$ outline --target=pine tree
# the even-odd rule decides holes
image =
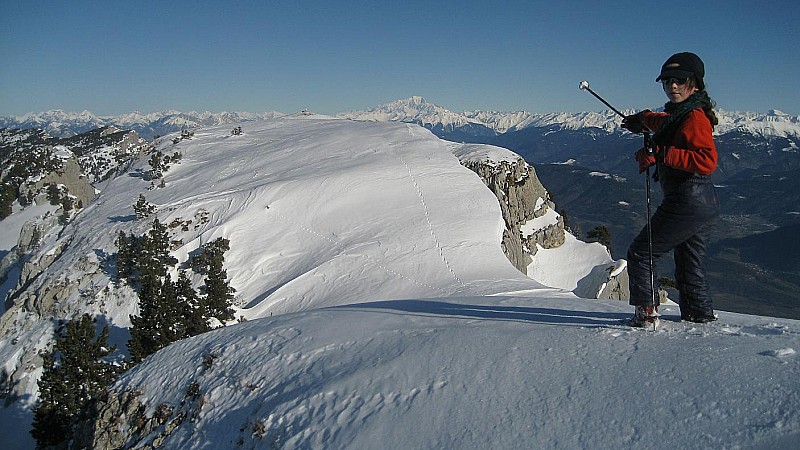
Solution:
[[[143,274],[152,272],[160,277],[166,275],[168,268],[173,266],[179,261],[170,254],[170,239],[168,227],[160,222],[158,219],[154,219],[152,226],[149,232],[141,238],[141,248],[137,259],[139,271]]]
[[[178,280],[173,282],[168,270],[179,261],[170,255],[168,227],[155,219],[149,232],[139,238],[133,236],[127,237],[121,231],[118,241],[118,264],[123,263],[117,270],[127,270],[138,283],[139,314],[130,316],[132,325],[130,329],[131,336],[128,345],[133,362],[138,363],[147,356],[178,340],[210,331],[209,318],[214,317],[221,321],[233,320],[233,310],[230,305],[235,290],[228,285],[226,272],[223,267],[225,251],[229,249],[228,239],[220,238],[204,246],[199,254],[193,258],[191,265],[197,271],[206,275],[201,297],[194,289],[185,270],[178,271]],[[129,270],[124,266],[129,254],[133,263]]]
[[[62,210],[62,219],[61,217],[63,223],[67,223],[69,219],[71,211],[73,210],[75,205],[75,200],[67,194],[63,196],[60,203]]]
[[[185,329],[187,337],[201,334],[210,330],[207,318],[208,317],[205,302],[198,295],[187,276],[186,271],[180,271],[178,279],[175,284],[175,288],[179,304],[182,314],[182,319]]]
[[[227,273],[223,266],[224,264],[224,254],[229,248],[229,240],[223,238],[219,238],[205,245],[202,253],[202,257],[205,264],[206,275],[205,284],[200,291],[206,295],[205,304],[209,315],[216,318],[222,322],[233,319],[233,310],[230,306],[235,290],[228,284],[227,277]]]
[[[163,159],[164,155],[161,151],[157,151],[159,152],[153,154],[148,162],[151,168],[147,175],[147,180],[154,180],[162,177],[164,168],[163,165],[164,164]]]
[[[598,242],[604,245],[607,249],[611,249],[611,234],[605,225],[602,224],[597,226],[591,230],[587,234],[587,240],[590,242]]]
[[[8,182],[4,182],[0,187],[0,221],[11,215],[13,211],[12,206],[14,200],[16,199],[17,195],[16,191],[12,185]]]
[[[125,279],[130,277],[133,269],[135,252],[134,254],[132,244],[124,231],[120,230],[117,238],[115,242],[117,248],[116,261],[117,275],[118,279]]]
[[[60,205],[61,201],[61,191],[59,187],[55,183],[51,183],[48,185],[46,197],[51,205],[56,206]]]
[[[129,342],[129,351],[135,363],[146,357],[178,339],[176,325],[181,322],[175,286],[167,272],[178,260],[169,254],[169,236],[167,227],[155,219],[149,232],[140,238],[140,247],[136,257],[136,270],[138,277],[139,316],[131,316],[131,338]]]
[[[204,304],[192,287],[185,271],[181,271],[177,281],[173,282],[169,273],[162,280],[152,272],[143,276],[139,292],[139,316],[131,316],[131,338],[128,343],[129,351],[134,362],[138,363],[147,356],[179,340],[209,331],[209,327]]]
[[[30,434],[36,439],[38,448],[63,445],[72,440],[76,423],[89,418],[92,404],[119,373],[120,369],[104,359],[116,349],[108,347],[108,325],[104,326],[99,336],[95,339],[95,326],[92,318],[85,314],[81,318],[68,322],[64,335],[57,335],[53,353],[44,355],[44,370],[38,383],[39,389],[39,400],[34,410],[33,428]]]
[[[147,217],[152,214],[156,211],[156,207],[147,201],[144,195],[140,194],[136,204],[134,204],[133,208],[136,215],[137,219],[142,219]]]
[[[155,273],[145,273],[141,279],[141,285],[138,292],[139,300],[139,316],[131,315],[131,337],[128,343],[129,352],[134,362],[138,363],[147,356],[165,347],[176,340],[175,326],[179,324],[174,286],[168,274],[163,281]]]

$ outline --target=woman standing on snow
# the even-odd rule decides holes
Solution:
[[[665,197],[651,219],[653,262],[670,251],[674,251],[676,284],[679,292],[679,303],[682,320],[705,323],[716,320],[710,295],[704,261],[706,257],[707,238],[719,213],[719,206],[715,190],[709,176],[716,169],[718,157],[712,133],[718,121],[713,109],[714,103],[706,92],[704,82],[704,64],[696,54],[684,52],[671,56],[663,65],[656,81],[660,81],[669,100],[662,113],[645,110],[625,118],[621,126],[637,134],[647,129],[654,132],[654,148],[652,152],[642,149],[635,154],[641,172],[651,165],[657,165],[656,178],[660,183]],[[658,322],[658,296],[653,294],[651,282],[647,226],[633,241],[627,253],[630,284],[630,304],[636,307],[632,325],[640,327]]]

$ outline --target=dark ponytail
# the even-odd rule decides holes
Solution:
[[[715,101],[710,98],[705,90],[701,91],[708,100],[708,105],[703,105],[703,110],[705,114],[709,120],[712,126],[712,129],[718,125],[719,121],[717,116],[713,109],[716,105]]]

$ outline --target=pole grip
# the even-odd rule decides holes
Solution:
[[[649,155],[654,155],[655,153],[655,144],[653,140],[649,131],[643,131],[644,146],[646,150]]]

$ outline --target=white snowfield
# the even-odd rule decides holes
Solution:
[[[191,382],[201,387],[203,405],[194,423],[184,425],[167,440],[167,448],[343,448],[366,449],[671,448],[692,449],[727,448],[795,449],[800,431],[799,363],[796,353],[800,328],[796,322],[722,313],[718,324],[698,326],[677,322],[675,309],[668,310],[660,332],[636,331],[619,323],[631,313],[621,302],[557,298],[534,291],[521,295],[394,300],[308,311],[249,322],[176,343],[148,359],[120,382],[120,387],[142,391],[152,414],[160,403],[180,405]],[[181,410],[191,411],[197,403],[188,403]]]
[[[163,443],[169,449],[282,448],[434,449],[445,448],[794,448],[800,434],[800,321],[721,313],[719,322],[705,326],[681,323],[676,306],[663,306],[662,328],[656,332],[636,331],[620,323],[633,309],[622,302],[578,299],[571,291],[594,266],[606,263],[593,247],[571,239],[561,250],[538,254],[535,280],[516,271],[500,249],[503,221],[497,200],[477,176],[457,162],[458,145],[440,140],[422,127],[401,123],[367,123],[315,116],[242,123],[243,135],[230,135],[231,125],[196,130],[194,136],[173,146],[170,135],[159,146],[166,155],[179,150],[184,157],[165,174],[165,188],[150,190],[141,178],[123,175],[106,184],[100,197],[63,231],[83,246],[56,260],[53,269],[67,273],[80,256],[115,253],[113,240],[120,229],[142,233],[149,225],[129,217],[140,192],[157,207],[162,223],[193,221],[185,231],[172,230],[184,243],[176,252],[181,261],[202,244],[223,236],[231,241],[225,265],[238,302],[237,316],[248,320],[170,345],[120,378],[114,388],[138,391],[149,416],[165,403],[191,415]],[[129,327],[128,314],[135,311],[129,298],[75,304],[73,309],[103,314],[115,327]],[[185,400],[192,384],[200,390],[195,400]],[[0,345],[0,354],[7,365],[10,353]]]
[[[226,255],[228,275],[243,304],[237,315],[248,319],[313,308],[384,299],[493,294],[499,291],[542,287],[513,268],[500,248],[504,226],[497,199],[482,183],[476,174],[460,165],[449,144],[419,126],[401,123],[376,124],[325,118],[303,117],[244,125],[244,135],[227,137],[228,127],[203,130],[176,147],[184,159],[165,176],[167,188],[147,192],[147,199],[159,206],[162,223],[192,217],[203,208],[210,216],[197,238],[180,251],[186,254],[202,244],[223,236],[231,241],[231,249]],[[164,154],[172,152],[171,141],[164,141]]]

